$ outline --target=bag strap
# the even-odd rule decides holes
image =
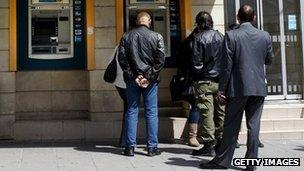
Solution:
[[[115,55],[114,53],[114,59],[116,60],[118,55],[119,45],[115,47],[114,51]]]
[[[118,55],[118,47],[120,46],[116,46],[110,58],[108,58],[108,66],[114,59],[116,62],[116,59]]]

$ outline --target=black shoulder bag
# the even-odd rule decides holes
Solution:
[[[117,64],[116,60],[118,51],[116,48],[115,52],[114,57],[110,63],[107,67],[104,74],[104,79],[103,77],[104,81],[105,81],[109,83],[114,83],[115,79],[116,81],[117,69]]]

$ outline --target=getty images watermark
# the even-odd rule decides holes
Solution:
[[[234,158],[233,161],[233,165],[236,166],[300,166],[300,158]]]

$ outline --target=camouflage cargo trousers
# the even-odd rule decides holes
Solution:
[[[219,86],[217,82],[206,80],[208,81],[201,81],[195,82],[196,100],[196,104],[197,108],[200,113],[201,117],[201,124],[202,131],[201,135],[204,143],[210,143],[222,138],[225,112],[225,107],[224,105],[220,105],[215,98],[218,92],[218,86]]]

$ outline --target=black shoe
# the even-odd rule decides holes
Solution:
[[[264,144],[259,141],[259,143],[258,147],[260,148],[264,148]]]
[[[125,149],[123,151],[123,155],[128,156],[134,156],[134,147],[125,147]]]
[[[236,143],[236,148],[240,148],[241,145],[240,145],[238,141]]]
[[[198,150],[194,150],[192,151],[192,155],[197,156],[201,156],[199,155],[206,156],[214,156],[216,155],[214,147],[215,146],[211,144],[208,144],[204,145],[204,147]]]
[[[227,169],[229,168],[219,165],[218,164],[211,161],[207,163],[203,163],[198,166],[202,169],[221,169],[222,170]]]
[[[216,152],[219,148],[221,144],[222,140],[223,139],[218,139],[215,146],[214,147],[214,148]]]
[[[156,147],[152,148],[148,148],[148,152],[147,155],[152,157],[153,156],[160,155],[161,153],[161,151]]]

